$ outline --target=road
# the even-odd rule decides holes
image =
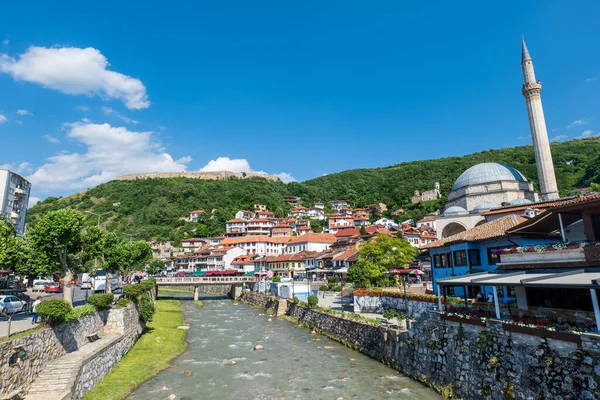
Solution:
[[[11,333],[12,334],[24,331],[34,327],[31,322],[32,317],[32,313],[28,312],[26,313],[18,313],[13,316],[10,329]],[[74,287],[74,300],[73,305],[76,306],[82,305],[86,303],[87,296],[88,296],[94,293],[88,290],[83,290],[78,287]],[[28,291],[27,294],[31,297],[32,301],[38,296],[42,296],[43,301],[44,300],[55,298],[62,298],[63,294],[61,293],[53,293],[49,294],[37,292],[32,292]],[[0,337],[6,337],[8,334],[8,319],[5,317],[0,317]]]

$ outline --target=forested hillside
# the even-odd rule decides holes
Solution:
[[[414,190],[426,190],[433,187],[434,182],[440,182],[443,195],[447,194],[456,178],[466,169],[480,162],[501,162],[516,168],[537,184],[537,175],[532,145],[498,150],[489,150],[465,156],[403,163],[383,168],[350,170],[321,177],[300,183],[285,184],[257,178],[214,181],[177,178],[171,179],[150,179],[134,181],[112,181],[81,193],[61,199],[49,198],[29,210],[29,221],[34,221],[41,212],[68,206],[81,210],[99,213],[113,211],[106,225],[109,229],[132,234],[145,239],[174,240],[191,235],[211,235],[223,233],[225,221],[233,217],[237,210],[251,208],[255,203],[265,204],[279,216],[285,216],[290,207],[282,201],[284,195],[300,196],[304,205],[310,206],[314,200],[325,202],[336,199],[350,200],[357,206],[378,202],[386,203],[390,211],[402,207],[407,211],[407,217],[418,218],[442,206],[444,201],[421,203],[415,206],[409,202]],[[551,144],[559,190],[563,196],[571,193],[574,189],[589,186],[591,182],[600,182],[600,138],[592,138]],[[182,219],[190,210],[205,209],[211,217],[201,224],[185,223]],[[96,217],[90,216],[90,224]]]

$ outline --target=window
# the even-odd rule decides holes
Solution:
[[[467,261],[466,250],[459,250],[453,252],[454,256],[454,265],[457,266],[467,266]]]
[[[480,254],[478,249],[471,249],[467,252],[469,252],[469,265],[472,266],[481,266]]]
[[[440,268],[441,266],[441,255],[437,254],[433,256],[434,265],[432,265],[436,268]]]
[[[500,262],[500,255],[496,254],[496,250],[500,249],[502,248],[488,248],[487,250],[488,260],[488,264],[491,265],[495,265]]]

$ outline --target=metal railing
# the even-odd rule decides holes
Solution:
[[[208,284],[233,283],[254,282],[254,276],[240,276],[218,277],[201,277],[157,277],[156,280],[158,285],[165,284]]]

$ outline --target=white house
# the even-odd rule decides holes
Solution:
[[[426,226],[430,228],[435,231],[437,231],[436,226],[436,219],[438,219],[434,216],[427,216],[422,219],[418,221],[417,220],[416,226],[417,228],[421,228],[422,226]]]
[[[255,213],[250,211],[244,210],[240,210],[235,214],[235,218],[238,219],[250,220],[254,218],[255,217]]]
[[[312,251],[321,252],[327,250],[331,244],[335,243],[337,240],[335,236],[331,234],[321,233],[319,234],[310,232],[299,236],[291,238],[287,244],[286,253],[290,254],[297,253],[304,251]]]
[[[288,237],[270,237],[262,235],[255,236],[250,236],[229,238],[225,238],[220,244],[225,247],[234,246],[240,247],[247,251],[247,254],[251,255],[272,256],[278,255],[283,253],[287,242],[291,239]]]
[[[374,225],[381,225],[385,227],[387,229],[397,228],[400,226],[394,221],[386,218],[382,218],[374,222]]]
[[[277,223],[273,219],[261,218],[253,219],[248,222],[247,234],[249,235],[266,235],[266,236],[270,235],[271,230]]]
[[[247,273],[255,271],[254,258],[256,257],[252,255],[242,255],[242,256],[235,257],[231,263],[231,269],[235,269],[242,273]]]
[[[237,257],[248,254],[245,249],[235,246],[237,247],[232,247],[215,249],[208,255],[207,262],[207,270],[223,270],[232,269],[232,261]]]
[[[242,236],[246,234],[248,229],[248,221],[244,219],[240,218],[236,218],[226,222],[226,231],[229,236]]]
[[[205,215],[205,210],[194,210],[189,213],[188,220],[190,222],[197,222],[202,221]]]
[[[187,238],[189,239],[184,239],[181,241],[181,245],[184,253],[192,253],[197,250],[205,246],[206,246],[207,242],[206,239],[200,238]]]

